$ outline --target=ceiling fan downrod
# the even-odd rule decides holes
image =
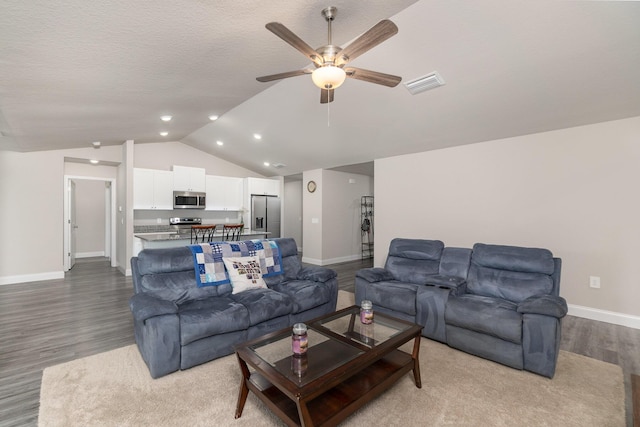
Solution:
[[[323,9],[321,13],[323,17],[324,17],[328,24],[328,45],[332,45],[332,31],[331,24],[333,20],[334,20],[337,13],[337,8],[333,6],[332,6],[324,9]]]

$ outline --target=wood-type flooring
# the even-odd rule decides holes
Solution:
[[[125,277],[104,258],[80,259],[64,279],[0,286],[0,426],[37,426],[40,387],[43,368],[128,345],[134,343],[132,319],[127,302],[133,292],[131,278]],[[627,425],[633,425],[632,388],[632,374],[640,375],[640,330],[575,317],[567,315],[563,322],[561,349],[620,365],[623,369],[625,380]],[[355,272],[359,269],[371,266],[371,260],[360,260],[328,266],[337,271],[340,289],[353,292]],[[634,376],[633,389],[638,393],[640,386],[639,378]],[[636,425],[640,426],[636,414]]]

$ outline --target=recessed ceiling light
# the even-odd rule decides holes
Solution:
[[[217,142],[216,140],[216,144],[219,146],[223,146],[224,144],[223,142],[218,140]]]
[[[260,134],[254,133],[253,136],[256,140],[261,140],[262,138],[262,136]]]
[[[99,160],[91,159],[90,162],[92,164],[98,164],[99,162]]]
[[[171,115],[163,115],[162,117],[161,115],[161,120],[165,122],[171,121],[172,117]]]
[[[268,166],[266,167],[270,166],[270,163],[269,162],[264,162],[264,166]]]
[[[99,148],[101,144],[101,142],[99,141],[94,141],[96,142],[92,142],[92,144],[95,148]]]
[[[207,118],[209,118],[209,120],[214,121],[218,119],[220,117],[217,115],[211,115]]]
[[[161,134],[159,135],[164,136],[168,136],[168,132],[167,131],[163,131],[159,133]]]

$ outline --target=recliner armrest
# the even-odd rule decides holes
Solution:
[[[174,314],[178,312],[178,307],[174,302],[160,299],[148,294],[140,293],[132,296],[129,301],[130,308],[135,320],[143,322],[152,317],[170,314]]]
[[[425,285],[430,286],[436,286],[442,288],[450,289],[452,295],[461,295],[466,293],[466,280],[462,278],[458,277],[438,275],[434,275],[427,277]]]
[[[304,267],[298,272],[297,279],[300,280],[309,280],[319,282],[326,282],[331,279],[337,277],[337,273],[333,270],[328,268],[322,267],[318,267],[310,266],[308,267]]]
[[[564,298],[558,296],[548,295],[541,296],[532,296],[519,303],[516,311],[523,314],[539,314],[559,318],[564,317],[567,313],[568,309],[566,301]]]
[[[356,276],[365,280],[371,283],[383,281],[395,280],[391,273],[383,268],[367,268],[356,271]]]

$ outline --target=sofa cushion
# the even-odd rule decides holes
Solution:
[[[209,337],[214,335],[247,329],[250,325],[250,318],[249,313],[245,306],[226,297],[215,297],[202,300],[190,301],[179,306],[180,337],[181,345],[186,345],[199,339]]]
[[[246,256],[244,257],[228,257],[223,258],[224,265],[232,285],[233,290],[232,294],[236,294],[250,289],[261,288],[266,288],[266,284],[262,278],[260,263],[257,256]]]
[[[366,298],[372,302],[375,310],[376,306],[382,306],[412,316],[416,316],[416,295],[418,286],[410,283],[405,283],[394,281],[381,281],[383,282],[369,283],[366,289]],[[360,304],[360,301],[356,301],[356,304]]]
[[[243,305],[248,312],[249,324],[252,326],[274,318],[290,314],[293,310],[294,304],[291,298],[287,295],[265,288],[259,289],[252,289],[241,293],[235,294],[230,297],[236,302]]]
[[[427,277],[434,274],[438,274],[440,259],[444,245],[444,243],[438,240],[407,239],[401,238],[396,238],[391,241],[388,257],[385,264],[385,268],[397,281],[418,284],[424,284]]]
[[[450,296],[445,307],[445,321],[447,325],[452,325],[457,327],[490,335],[517,344],[522,343],[522,315],[516,311],[517,305],[507,300],[496,298],[465,294],[461,296]]]
[[[552,253],[545,249],[495,245],[478,244],[474,244],[467,286],[468,293],[506,299],[518,303],[532,296],[550,294],[553,290],[553,280],[551,276],[554,272],[555,265]]]
[[[532,248],[498,245],[490,245],[478,243],[474,245],[472,255],[472,262],[477,265],[496,269],[513,271],[535,273],[550,275],[554,273],[554,262],[552,253],[548,249]]]
[[[468,248],[445,247],[442,252],[439,267],[439,274],[443,276],[454,277],[465,279],[467,278],[471,258],[472,250]]]
[[[284,274],[266,277],[263,277],[268,286],[271,287],[274,285],[296,279],[300,270],[302,269],[301,261],[298,255],[297,244],[293,238],[278,238],[272,240],[277,243],[280,250],[281,258],[281,262]]]
[[[226,294],[232,290],[229,284],[216,287],[198,288],[195,279],[192,266],[189,271],[184,271],[168,272],[156,274],[147,274],[141,277],[140,284],[142,291],[161,299],[171,301],[179,304],[188,301],[201,299]]]
[[[139,273],[142,275],[168,273],[180,271],[189,271],[193,272],[193,260],[190,249],[186,247],[172,248],[145,249],[138,254],[138,263]]]
[[[467,283],[467,291],[473,294],[505,299],[513,302],[518,303],[532,296],[543,295],[550,294],[553,288],[553,281],[551,277],[547,275],[538,273],[530,273],[495,269],[475,266],[471,266]]]
[[[327,286],[322,283],[305,280],[292,280],[287,282],[277,284],[272,286],[272,289],[280,293],[285,294],[291,297],[293,304],[292,314],[296,314],[322,305],[329,302],[332,298],[331,286]]]

